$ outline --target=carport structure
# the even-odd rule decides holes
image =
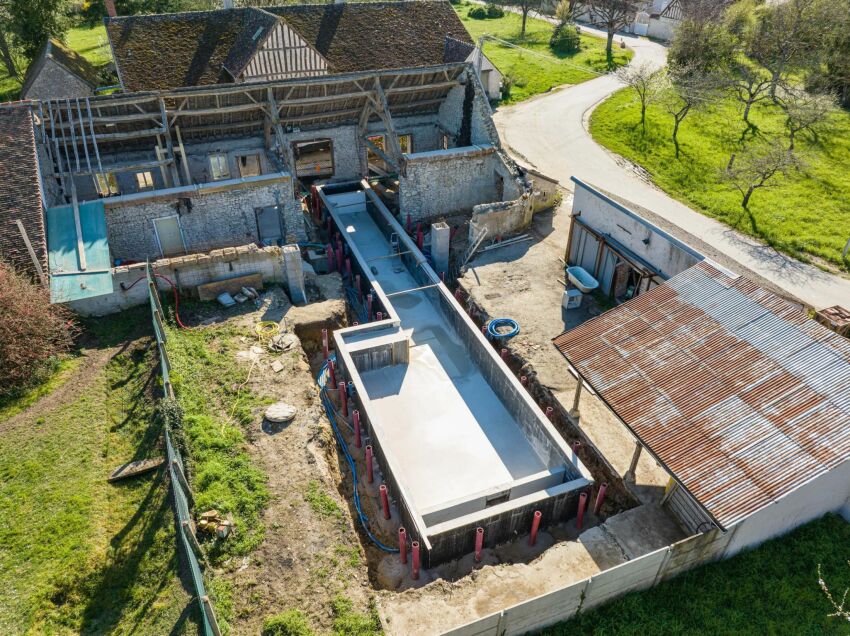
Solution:
[[[554,343],[587,385],[592,388],[645,448],[675,480],[665,496],[665,505],[689,532],[705,532],[713,527],[736,531],[732,551],[757,543],[827,512],[845,509],[850,483],[850,342],[810,319],[800,308],[705,260],[667,282],[555,338]]]

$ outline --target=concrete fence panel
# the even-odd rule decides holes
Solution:
[[[505,634],[517,635],[536,630],[556,622],[571,619],[582,606],[583,601],[589,580],[585,579],[567,587],[537,598],[534,603],[521,604],[513,607],[506,611]]]
[[[663,548],[590,577],[581,611],[586,611],[627,593],[650,588],[655,584],[660,570],[667,559],[669,548]]]

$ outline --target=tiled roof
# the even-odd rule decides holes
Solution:
[[[448,63],[455,62],[463,62],[474,52],[475,46],[470,42],[466,42],[447,36],[444,45],[444,62]]]
[[[43,267],[46,271],[46,247],[40,183],[32,118],[28,105],[16,106],[0,106],[0,257],[22,270],[35,274],[35,269],[17,226],[13,221],[20,219]]]
[[[37,58],[29,65],[20,93],[25,96],[30,86],[43,66],[44,60],[48,58],[52,59],[82,80],[94,89],[100,85],[100,71],[80,54],[67,47],[56,39],[49,39]]]
[[[247,64],[263,37],[254,38],[259,28],[269,28],[272,13],[279,17],[328,60],[331,73],[340,73],[434,65],[444,63],[446,36],[471,44],[471,38],[450,4],[444,0],[419,0],[415,1],[295,5],[257,9],[233,9],[203,12],[109,18],[106,23],[120,77],[127,91],[163,90],[171,88],[230,82]]]
[[[804,312],[744,278],[734,278],[704,261],[662,284],[554,339],[554,344],[594,390],[722,529],[726,529],[850,458],[850,342],[807,317]]]

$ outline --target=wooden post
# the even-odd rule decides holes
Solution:
[[[175,474],[180,486],[184,492],[189,503],[190,508],[194,508],[194,499],[190,488],[185,476],[179,463],[176,459],[172,459],[172,465],[173,473]]]
[[[174,187],[181,186],[179,174],[176,164],[172,139],[169,121],[167,115],[164,99],[160,97],[159,102],[162,127],[165,132],[165,139],[167,155],[170,160],[170,169]],[[157,137],[157,144],[159,147],[159,137]]]
[[[580,419],[580,415],[579,406],[583,382],[580,376],[577,379],[577,384],[574,396],[573,404],[569,414],[576,422]]]
[[[213,608],[212,604],[208,596],[205,595],[201,598],[204,612],[207,618],[207,620],[213,632],[214,636],[221,636],[221,634]]]
[[[187,159],[186,152],[183,143],[179,125],[175,126],[175,130],[179,151],[181,155],[181,161],[184,173],[185,185],[191,185],[192,181]]]
[[[21,220],[19,218],[13,222],[16,223],[34,266],[40,281],[42,285],[46,287],[48,284],[48,280],[43,270]]]

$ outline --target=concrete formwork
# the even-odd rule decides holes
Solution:
[[[352,271],[373,295],[373,311],[382,311],[382,320],[338,331],[334,335],[339,367],[354,385],[360,413],[408,534],[418,539],[425,551],[425,565],[434,565],[474,549],[475,527],[485,528],[485,545],[494,545],[528,531],[534,509],[544,512],[544,523],[566,520],[575,514],[579,492],[591,484],[588,473],[443,284],[426,259],[366,183],[324,189],[320,196],[345,240]]]

